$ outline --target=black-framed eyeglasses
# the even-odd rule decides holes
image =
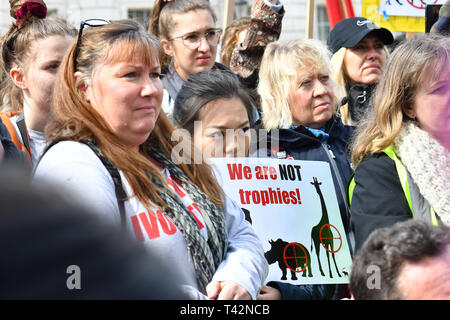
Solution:
[[[73,64],[74,62],[74,70],[76,70],[77,64],[77,60],[79,53],[81,44],[82,34],[83,30],[85,26],[86,25],[90,27],[98,27],[103,26],[107,24],[110,24],[111,22],[110,20],[100,19],[89,19],[81,21],[77,42],[75,50],[74,59]]]
[[[218,44],[220,40],[222,29],[218,28],[213,29],[209,29],[203,34],[195,32],[188,33],[183,35],[171,38],[169,41],[181,39],[184,45],[192,50],[197,49],[200,45],[203,38],[205,38],[209,45],[214,46]]]

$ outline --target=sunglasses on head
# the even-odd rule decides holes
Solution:
[[[74,59],[74,70],[76,70],[77,64],[77,60],[79,53],[81,44],[82,34],[83,30],[86,25],[90,27],[100,27],[111,23],[111,21],[110,20],[100,19],[89,19],[81,21],[77,42],[75,50]]]

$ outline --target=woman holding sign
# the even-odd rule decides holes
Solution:
[[[258,156],[300,160],[324,161],[329,162],[330,166],[342,220],[347,233],[349,233],[348,214],[346,199],[346,185],[353,171],[351,167],[347,153],[348,142],[353,131],[352,127],[345,126],[336,115],[337,103],[330,75],[331,70],[328,50],[319,42],[312,40],[296,40],[285,44],[277,42],[268,45],[263,57],[259,77],[258,93],[261,97],[261,103],[263,114],[262,120],[268,133],[268,149],[259,149]],[[260,298],[274,298],[281,295],[282,299],[330,299],[333,295],[335,285],[308,286],[295,286],[282,283],[271,283],[274,288],[266,287]]]
[[[353,148],[352,158],[356,166],[354,184],[350,184],[352,222],[355,228],[356,248],[360,248],[373,230],[390,226],[398,221],[413,218],[424,219],[434,224],[450,224],[450,60],[450,38],[436,36],[425,38],[408,40],[397,48],[388,62],[385,76],[379,84],[374,98],[374,109],[364,127],[359,128]]]
[[[180,285],[189,292],[191,298],[209,299],[248,299],[256,297],[268,270],[261,244],[240,208],[224,194],[205,162],[198,164],[192,162],[175,164],[176,160],[171,157],[174,144],[171,139],[174,128],[164,113],[160,112],[163,93],[159,56],[161,48],[158,40],[132,20],[109,21],[98,19],[83,20],[77,41],[72,45],[63,60],[54,93],[55,107],[47,132],[51,143],[36,169],[36,176],[59,182],[71,196],[103,217],[105,221],[120,223],[160,259],[167,262],[183,279]]]

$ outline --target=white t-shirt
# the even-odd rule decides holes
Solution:
[[[44,156],[35,171],[35,179],[46,179],[58,184],[68,192],[68,197],[78,202],[82,202],[89,209],[104,216],[105,221],[120,223],[120,215],[112,178],[99,159],[89,147],[81,143],[70,141],[64,141],[53,146]],[[178,230],[170,219],[157,209],[149,213],[136,197],[132,197],[124,203],[127,221],[127,228],[135,235],[137,240],[144,242],[147,248],[174,268],[184,281],[181,285],[190,292],[192,299],[205,298],[198,290],[195,269],[182,233]],[[216,271],[212,281],[223,281],[230,280],[239,284],[249,292],[254,300],[268,273],[268,266],[261,243],[250,224],[246,221],[243,212],[234,201],[226,197],[224,211],[228,235],[228,246],[227,255]],[[179,195],[186,206],[195,217],[203,236],[207,239],[208,234],[202,215],[188,195],[182,196],[183,190],[177,190]],[[131,187],[122,172],[120,172],[124,189],[129,197],[131,194]],[[164,170],[169,185],[176,189],[180,186],[168,176],[168,171]]]

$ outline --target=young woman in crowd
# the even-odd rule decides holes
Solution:
[[[346,184],[352,173],[347,150],[348,142],[353,131],[352,127],[345,126],[336,115],[337,103],[330,74],[331,70],[328,50],[318,42],[311,40],[298,40],[284,44],[277,42],[269,44],[264,54],[259,75],[258,92],[261,98],[262,116],[263,125],[268,131],[268,148],[259,152],[258,156],[300,160],[324,161],[329,162],[330,166],[342,220],[347,233],[349,235],[348,212],[346,201]],[[264,287],[261,298],[306,299],[329,299],[333,296],[335,285],[297,286],[279,282],[271,282],[268,287]],[[277,144],[279,149],[274,150]]]
[[[26,152],[31,162],[35,164],[46,144],[44,130],[49,118],[51,107],[51,100],[54,83],[59,65],[66,51],[76,34],[75,29],[71,27],[63,20],[52,18],[46,18],[46,4],[42,1],[24,1],[10,0],[11,8],[11,16],[16,19],[2,39],[1,48],[2,52],[1,63],[3,75],[1,83],[0,99],[4,104],[2,118],[3,122],[7,126],[13,142],[22,150]]]
[[[213,69],[226,70],[230,69],[216,61],[217,48],[221,38],[222,30],[216,27],[217,17],[207,0],[159,0],[155,2],[149,28],[149,32],[158,36],[164,49],[165,55],[162,59],[162,71],[166,74],[163,80],[165,92],[163,103],[163,110],[171,116],[176,97],[183,84],[189,77],[201,71]],[[273,7],[282,10],[280,4],[274,5],[279,0],[258,0],[256,10],[262,11],[261,16]],[[240,68],[247,67],[254,71],[254,66],[250,64],[254,59],[249,59],[244,57],[246,49],[235,53],[243,58],[239,62]],[[255,27],[262,28],[269,28],[263,24],[261,19],[260,23],[255,23]],[[281,28],[281,20],[279,18],[278,29],[278,35]],[[256,45],[250,49],[254,55]],[[259,58],[263,55],[260,49]],[[244,78],[249,77],[248,73]],[[272,37],[272,41],[277,38]]]
[[[254,126],[252,101],[248,93],[241,85],[238,78],[232,72],[219,70],[209,70],[200,72],[190,77],[182,87],[175,102],[174,113],[174,123],[178,126],[187,130],[196,148],[201,151],[204,157],[246,157],[249,149],[250,129]]]
[[[385,73],[379,84],[374,97],[374,108],[364,126],[358,129],[352,151],[352,160],[356,166],[354,182],[350,187],[351,203],[351,220],[355,229],[356,249],[360,248],[372,231],[378,228],[390,226],[398,221],[407,219],[411,217],[425,219],[435,224],[450,224],[450,38],[434,36],[406,41],[395,50],[387,64]]]
[[[176,165],[172,159],[172,150],[175,144],[171,139],[174,128],[164,112],[160,112],[163,94],[159,56],[161,49],[157,39],[131,19],[112,22],[92,19],[82,22],[78,42],[70,47],[62,63],[60,77],[55,88],[53,116],[47,130],[51,144],[36,168],[36,176],[60,182],[70,194],[101,214],[108,221],[120,222],[155,254],[174,268],[183,278],[182,284],[192,298],[243,299],[255,298],[266,276],[268,269],[261,244],[240,208],[226,196],[218,185],[209,167],[203,161],[198,165],[191,161]]]
[[[392,44],[394,40],[390,31],[384,28],[378,28],[371,21],[361,17],[352,17],[340,21],[331,31],[328,40],[328,45],[333,54],[331,60],[333,68],[332,78],[340,85],[336,88],[336,94],[340,100],[341,104],[340,111],[343,123],[349,125],[356,125],[366,113],[369,108],[371,95],[376,85],[381,79],[382,73],[388,54],[385,45]]]

